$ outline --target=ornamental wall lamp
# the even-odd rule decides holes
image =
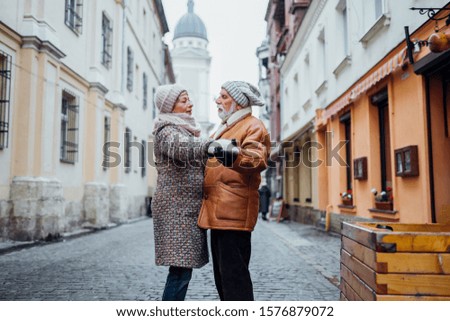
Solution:
[[[413,52],[417,52],[424,46],[428,46],[431,52],[438,53],[450,49],[450,8],[421,8],[411,7],[410,10],[419,11],[419,15],[427,15],[429,19],[435,21],[435,28],[434,33],[430,35],[428,39],[426,40],[411,39],[409,32],[409,27],[405,25],[405,36],[406,38],[408,58],[411,64],[414,64]],[[449,13],[438,18],[436,14],[441,11]],[[440,29],[439,26],[439,21],[444,20],[445,18],[445,26]]]

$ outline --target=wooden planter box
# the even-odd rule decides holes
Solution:
[[[438,224],[365,223],[350,223],[344,222],[342,230],[341,257],[341,300],[450,300],[450,225]]]
[[[353,200],[351,199],[342,199],[342,204],[348,206],[352,206],[353,204]]]
[[[391,202],[381,202],[375,201],[375,208],[380,210],[391,211],[393,210],[393,203]]]

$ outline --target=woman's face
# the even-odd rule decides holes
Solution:
[[[178,98],[172,111],[172,113],[188,113],[186,114],[192,115],[192,109],[193,105],[189,98],[188,94],[186,91],[182,92]]]

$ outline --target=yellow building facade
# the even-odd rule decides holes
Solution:
[[[153,92],[157,86],[170,80],[167,71],[167,49],[161,38],[168,30],[161,1],[90,1],[25,1],[18,5],[1,0],[0,30],[0,237],[4,239],[29,240],[57,237],[61,234],[82,228],[103,228],[112,223],[122,223],[147,213],[146,197],[151,196],[157,176],[151,164],[152,123],[156,113],[153,103]]]
[[[406,42],[402,42],[365,74],[335,101],[322,110],[318,110],[315,122],[317,141],[325,147],[324,161],[332,147],[342,142],[347,142],[339,151],[339,159],[344,160],[348,166],[340,164],[335,157],[330,164],[318,167],[319,185],[324,187],[318,191],[319,209],[327,213],[327,227],[338,231],[340,222],[347,220],[377,220],[407,223],[450,223],[450,172],[447,167],[450,154],[450,140],[448,131],[450,100],[450,50],[435,54],[422,42],[419,48],[419,40],[427,40],[437,27],[441,32],[450,32],[449,26],[445,25],[444,20],[438,22],[429,20],[409,36],[417,43],[409,51]],[[442,10],[436,17],[447,17],[448,11]],[[415,60],[410,61],[409,55]]]

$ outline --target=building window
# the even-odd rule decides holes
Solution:
[[[367,157],[359,157],[361,158],[354,159],[353,164],[354,162],[354,172],[353,170],[354,179],[359,180],[366,180],[367,178]]]
[[[61,146],[60,159],[61,161],[73,164],[77,161],[78,147],[78,131],[79,111],[79,107],[77,103],[77,98],[73,95],[66,91],[63,91],[62,96],[61,123]]]
[[[128,173],[131,171],[131,153],[132,133],[130,129],[128,128],[126,128],[125,133],[125,141],[124,145],[125,149],[124,154],[125,154],[124,158],[125,164],[124,162],[125,168],[125,172]]]
[[[12,61],[11,56],[0,50],[0,150],[8,147],[9,123],[10,94],[11,78],[11,73]]]
[[[381,15],[382,17],[383,11],[383,0],[374,0],[375,12],[375,19],[378,19]]]
[[[148,105],[148,78],[146,73],[143,73],[143,108],[146,109],[147,109]]]
[[[109,154],[110,137],[111,133],[111,119],[109,116],[105,116],[104,119],[104,135],[103,156],[103,170],[107,170],[109,162],[110,155]]]
[[[312,164],[311,160],[313,159],[312,150],[312,143],[310,137],[307,137],[305,142],[302,147],[302,153],[301,157],[302,157],[301,165],[300,170],[301,168],[300,176],[302,185],[300,189],[301,196],[300,199],[306,203],[312,203]]]
[[[391,159],[390,136],[388,94],[386,89],[371,97],[372,104],[378,107],[379,134],[380,140],[380,152],[381,186],[381,191],[386,191],[386,187],[392,187],[392,180]]]
[[[147,42],[146,32],[147,30],[147,14],[145,9],[143,9],[143,39],[145,45]]]
[[[317,84],[316,95],[320,95],[326,87],[326,50],[325,31],[323,27],[319,32],[318,39],[318,47],[317,54],[315,57],[316,72],[315,72],[317,79]]]
[[[345,7],[342,12],[342,17],[343,33],[343,37],[344,53],[346,57],[349,53],[349,49],[348,30],[348,21],[347,8]]]
[[[140,162],[141,172],[141,176],[144,177],[146,176],[146,144],[145,140],[142,140],[141,143],[141,153]]]
[[[294,164],[293,162],[293,167],[292,169],[294,178],[293,182],[292,191],[292,200],[294,203],[298,203],[301,201],[300,194],[301,190],[300,186],[302,177],[301,176],[301,154],[300,150],[298,146],[295,146],[293,154]]]
[[[388,10],[384,5],[384,0],[374,0],[366,2],[368,3],[364,5],[364,15],[363,20],[365,32],[362,36],[360,40],[363,44],[364,48],[368,43],[368,42],[378,34],[382,30],[390,25],[391,18]]]
[[[152,101],[152,119],[155,119],[156,117],[156,106],[154,102],[154,99],[156,90],[153,86],[152,91],[152,98],[153,96]]]
[[[78,34],[82,34],[82,27],[83,5],[83,0],[66,0],[65,3],[65,24],[73,31]]]
[[[131,92],[133,89],[133,80],[134,58],[134,54],[131,48],[129,47],[128,46],[127,53],[127,89]]]
[[[340,117],[340,123],[342,124],[343,128],[343,135],[346,143],[345,148],[346,175],[346,189],[347,191],[352,190],[352,164],[351,141],[351,116],[350,112],[347,112]]]
[[[105,67],[109,69],[111,67],[112,55],[112,24],[110,19],[103,12],[102,23],[102,63]]]

